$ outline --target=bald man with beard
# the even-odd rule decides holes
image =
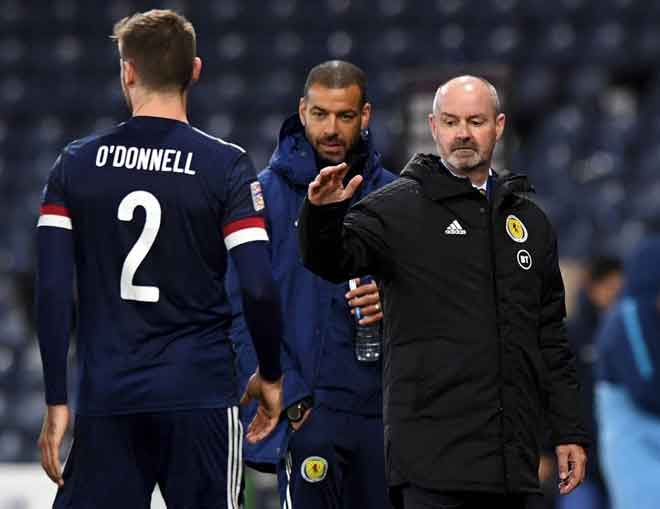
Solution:
[[[345,182],[346,164],[324,168],[310,185],[301,213],[299,237],[305,266],[330,281],[341,281],[360,273],[371,273],[380,283],[384,315],[383,385],[386,465],[391,496],[395,505],[406,509],[439,508],[481,509],[489,507],[524,508],[539,491],[538,471],[543,417],[547,415],[558,460],[559,493],[569,494],[584,478],[588,437],[580,404],[574,357],[566,339],[564,293],[554,231],[544,213],[525,196],[532,189],[524,175],[499,175],[491,166],[493,151],[504,130],[506,120],[495,87],[482,77],[458,76],[438,88],[428,122],[439,155],[416,154],[398,179],[349,208],[350,198],[361,183],[360,175]]]

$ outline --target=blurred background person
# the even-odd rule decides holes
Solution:
[[[601,255],[588,260],[582,285],[578,293],[576,306],[567,324],[569,341],[576,356],[576,366],[581,386],[581,394],[585,411],[590,424],[592,440],[587,468],[587,475],[581,488],[569,496],[559,498],[559,508],[564,509],[606,509],[610,508],[606,486],[601,473],[598,449],[598,430],[594,406],[595,365],[598,358],[598,349],[595,343],[595,334],[602,315],[611,305],[618,295],[622,282],[622,263],[618,257]]]
[[[642,241],[626,259],[624,267],[624,285],[621,298],[604,319],[597,338],[598,355],[596,394],[602,468],[614,509],[656,509],[660,501],[660,353],[660,235],[654,235]]]

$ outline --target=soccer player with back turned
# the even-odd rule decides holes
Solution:
[[[56,160],[44,192],[38,227],[38,329],[45,376],[47,411],[39,441],[44,469],[59,486],[54,508],[146,508],[157,483],[169,508],[238,508],[242,473],[242,429],[238,416],[231,346],[227,337],[231,316],[224,281],[229,252],[238,270],[246,316],[260,364],[245,398],[258,397],[262,402],[246,437],[254,442],[266,436],[275,426],[281,410],[281,371],[279,362],[280,310],[272,278],[263,217],[263,201],[253,165],[243,149],[190,127],[186,113],[188,87],[198,79],[201,69],[192,24],[172,11],[155,10],[122,19],[113,30],[119,49],[122,88],[133,117],[108,131],[70,143]],[[58,449],[70,420],[65,378],[75,266],[80,318],[77,331],[78,391],[73,446],[62,474]]]

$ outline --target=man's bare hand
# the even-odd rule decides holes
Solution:
[[[362,317],[359,322],[363,325],[369,325],[379,322],[383,317],[378,289],[374,281],[365,284],[359,285],[354,289],[349,291],[345,296],[351,308],[351,314],[355,315],[355,308],[358,307]]]
[[[343,184],[343,180],[349,168],[345,162],[338,165],[326,167],[321,170],[314,180],[310,184],[308,188],[308,199],[314,205],[326,205],[343,201],[352,197],[355,191],[362,182],[363,178],[359,175],[354,176],[344,188]]]
[[[248,427],[246,437],[249,443],[256,443],[264,439],[274,430],[278,423],[282,410],[282,376],[276,382],[268,382],[261,377],[257,369],[250,379],[245,392],[242,397],[240,403],[244,405],[255,399],[259,401],[256,415]]]
[[[559,481],[559,488],[560,494],[565,495],[574,490],[584,479],[586,471],[586,465],[587,457],[585,451],[580,445],[574,444],[559,445],[555,449],[558,465]]]
[[[38,444],[41,451],[41,465],[51,480],[61,487],[64,483],[62,476],[62,468],[60,460],[60,449],[64,435],[69,425],[70,415],[69,410],[67,405],[53,405],[47,407],[43,422]]]

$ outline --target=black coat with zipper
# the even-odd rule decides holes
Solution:
[[[558,264],[555,234],[544,213],[521,194],[532,190],[523,175],[496,178],[489,201],[466,180],[451,175],[435,155],[415,155],[398,180],[373,193],[348,210],[346,202],[316,208],[306,200],[300,218],[301,250],[306,267],[331,281],[342,281],[357,274],[370,273],[380,280],[384,317],[383,387],[386,459],[390,486],[409,482],[425,488],[444,491],[537,492],[540,442],[544,415],[549,421],[555,444],[588,443],[573,356],[567,344],[564,323],[565,313],[563,284]]]

